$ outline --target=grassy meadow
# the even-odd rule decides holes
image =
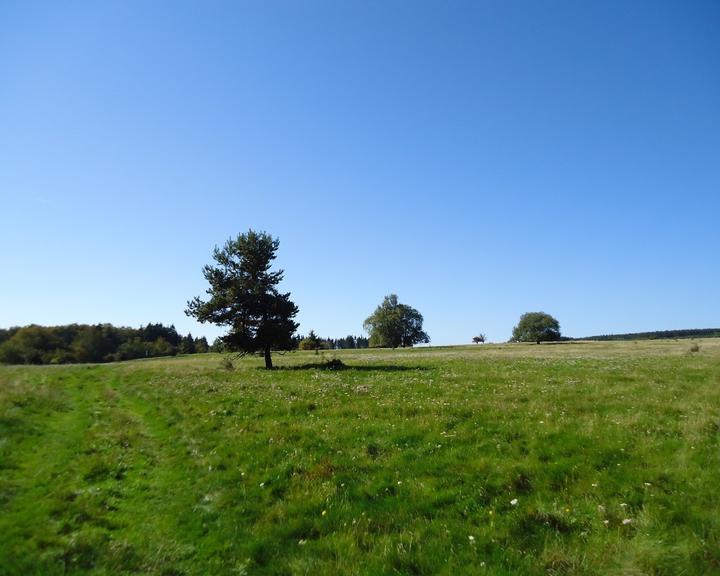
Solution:
[[[580,342],[551,345],[513,344],[403,350],[366,350],[274,355],[277,370],[265,371],[259,358],[236,360],[231,371],[213,354],[100,365],[0,367],[0,575],[122,574],[178,575],[589,574],[667,575],[720,574],[720,339],[689,341]],[[327,369],[322,362],[340,358],[346,368]]]

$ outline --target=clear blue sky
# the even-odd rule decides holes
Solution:
[[[184,317],[185,302],[206,289],[201,271],[215,245],[250,227],[270,232],[281,240],[278,262],[287,272],[284,285],[300,308],[301,331],[336,337],[361,332],[363,321],[388,292],[422,311],[433,344],[464,343],[480,331],[493,340],[506,340],[521,313],[541,309],[558,317],[564,334],[579,336],[601,333],[720,326],[720,4],[716,1],[457,1],[59,2],[22,1],[0,3],[0,326],[106,322],[132,326],[159,321],[212,338],[220,332]]]

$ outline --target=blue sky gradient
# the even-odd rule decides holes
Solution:
[[[479,331],[496,341],[505,340],[523,311],[545,310],[559,319],[563,333],[574,336],[647,330],[720,326],[720,225],[720,4],[714,1],[681,2],[471,1],[287,1],[279,2],[5,2],[0,5],[0,173],[2,276],[0,283],[0,326],[107,322],[131,326],[160,321],[211,339],[222,331],[197,324],[183,314],[186,301],[206,289],[201,270],[215,245],[251,227],[280,237],[279,265],[287,271],[284,285],[300,308],[301,331],[336,337],[361,333],[363,321],[391,291],[425,315],[425,327],[435,344],[466,343]]]

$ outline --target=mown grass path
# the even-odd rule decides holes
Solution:
[[[253,358],[237,362],[235,371],[224,370],[215,355],[94,366],[0,367],[0,574],[587,574],[720,574],[720,340],[706,340],[692,353],[689,342],[583,343],[553,346],[494,346],[336,353],[348,369],[326,370],[314,354],[293,354],[277,358],[281,369],[266,373]]]

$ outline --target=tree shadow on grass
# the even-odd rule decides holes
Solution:
[[[412,371],[427,370],[427,367],[417,366],[395,365],[347,365],[338,359],[334,359],[326,361],[287,366],[277,366],[272,369],[277,370],[286,371],[313,370],[338,371],[379,372],[395,372]]]

